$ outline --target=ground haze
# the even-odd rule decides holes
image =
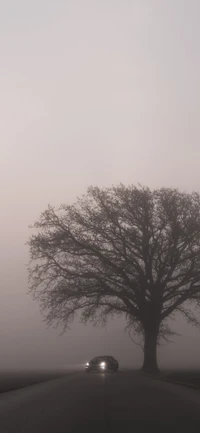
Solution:
[[[37,305],[27,296],[28,286],[26,264],[29,260],[28,249],[25,244],[30,235],[29,225],[34,223],[48,204],[58,206],[62,203],[72,203],[85,192],[88,185],[108,186],[119,184],[134,184],[138,182],[151,188],[174,187],[191,192],[200,188],[199,160],[200,156],[199,102],[200,98],[200,55],[199,51],[200,33],[199,19],[200,5],[199,0],[150,0],[146,1],[112,0],[105,2],[89,0],[50,1],[44,0],[12,0],[2,3],[0,17],[0,32],[2,64],[0,82],[0,141],[1,145],[0,170],[1,191],[0,236],[1,241],[0,258],[1,291],[0,314],[0,371],[7,366],[11,368],[45,368],[58,367],[66,363],[83,363],[100,353],[109,353],[119,359],[119,363],[129,363],[136,367],[141,366],[142,356],[140,347],[134,345],[124,333],[125,319],[109,322],[107,330],[96,329],[89,325],[85,328],[77,320],[66,334],[60,337],[60,330],[46,329]],[[197,367],[200,363],[199,331],[189,326],[178,315],[172,326],[182,335],[173,339],[174,343],[159,348],[159,367]]]

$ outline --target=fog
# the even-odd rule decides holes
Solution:
[[[55,1],[51,0],[18,1],[8,0],[1,4],[0,23],[1,66],[0,71],[0,147],[1,151],[0,166],[1,191],[0,236],[1,241],[0,258],[1,291],[0,316],[0,343],[1,347],[0,368],[58,366],[76,363],[82,364],[95,355],[103,353],[115,355],[121,364],[139,366],[142,359],[141,348],[133,344],[124,330],[125,322],[123,318],[109,322],[106,329],[80,325],[77,319],[68,331],[60,337],[60,330],[47,328],[39,311],[39,306],[28,294],[28,281],[26,268],[29,258],[28,248],[25,244],[31,234],[29,227],[49,204],[57,206],[63,203],[71,203],[86,190],[89,185],[108,186],[122,182],[126,184],[139,183],[151,187],[176,187],[189,192],[200,189],[200,173],[199,168],[200,148],[199,144],[200,134],[199,120],[200,104],[200,56],[199,52],[200,32],[199,22],[200,4],[198,0],[112,0],[108,1],[88,0]],[[183,336],[174,338],[174,343],[159,347],[159,365],[164,366],[197,367],[200,362],[200,331],[190,327],[178,317],[172,326]]]

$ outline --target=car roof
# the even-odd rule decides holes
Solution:
[[[114,359],[114,357],[110,355],[98,355],[100,356],[96,356],[96,357],[92,359],[99,359],[97,358],[101,359],[112,358]]]

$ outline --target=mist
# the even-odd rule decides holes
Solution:
[[[151,188],[174,187],[190,192],[200,188],[199,158],[200,60],[199,50],[200,34],[199,21],[200,5],[198,0],[147,0],[98,2],[90,0],[57,1],[37,0],[30,2],[10,0],[1,5],[0,22],[1,65],[0,74],[0,142],[1,156],[0,161],[1,199],[0,227],[1,237],[0,262],[1,288],[0,319],[0,341],[1,347],[0,368],[58,367],[66,365],[83,364],[92,357],[102,353],[114,355],[121,364],[137,368],[142,362],[141,348],[133,344],[124,329],[126,323],[123,317],[109,321],[105,329],[81,325],[77,318],[69,330],[61,336],[61,329],[47,328],[39,309],[39,305],[28,295],[28,278],[26,266],[29,260],[29,251],[25,243],[32,234],[29,225],[34,223],[49,204],[57,207],[62,203],[72,203],[85,192],[90,185],[107,186],[123,183],[127,185],[140,183]],[[200,330],[191,327],[177,315],[171,326],[182,336],[173,338],[173,343],[163,345],[158,348],[158,360],[161,367],[196,368],[200,362]]]

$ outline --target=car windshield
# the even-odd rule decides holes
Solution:
[[[93,359],[92,358],[92,362],[99,362],[106,361],[111,360],[109,361],[113,360],[111,357],[107,356],[101,356],[97,357]]]

